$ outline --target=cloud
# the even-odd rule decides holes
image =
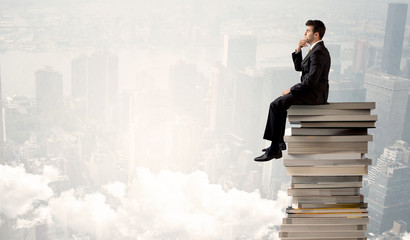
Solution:
[[[279,196],[283,201],[273,201],[262,199],[257,192],[249,193],[233,189],[225,192],[220,185],[210,184],[206,174],[202,172],[187,174],[165,171],[155,174],[144,168],[139,168],[134,179],[127,188],[123,183],[115,182],[102,187],[107,196],[100,193],[86,194],[72,190],[62,193],[60,197],[50,200],[49,207],[55,222],[75,232],[82,233],[99,234],[99,239],[111,239],[114,233],[125,238],[155,239],[159,236],[166,236],[170,239],[230,239],[239,236],[246,236],[253,237],[266,235],[267,226],[272,224],[279,225],[284,215],[281,209],[287,206],[288,198],[285,192],[281,192]]]
[[[241,236],[260,239],[273,231],[268,229],[268,225],[279,225],[284,215],[282,209],[286,207],[289,202],[289,198],[284,191],[279,192],[277,201],[262,199],[258,192],[249,193],[235,189],[226,191],[219,185],[210,183],[206,174],[199,171],[189,174],[166,171],[162,171],[156,174],[145,168],[138,168],[135,176],[128,186],[120,182],[114,182],[101,187],[101,191],[88,193],[83,189],[72,189],[55,196],[48,186],[49,182],[58,177],[58,173],[54,169],[46,167],[41,175],[37,175],[26,173],[23,167],[0,166],[0,190],[2,190],[0,211],[4,216],[12,219],[16,218],[15,228],[29,228],[41,223],[48,223],[49,228],[55,227],[65,232],[82,233],[87,233],[101,240],[110,239],[116,237],[138,239],[156,239],[160,236],[166,236],[170,239],[235,239]],[[39,199],[42,204],[36,204]]]
[[[45,201],[53,196],[53,190],[47,185],[53,180],[51,176],[57,173],[49,167],[45,168],[46,175],[35,175],[26,172],[23,166],[13,167],[5,165],[0,165],[0,208],[0,214],[3,214],[5,217],[13,219],[28,212],[33,209],[33,204],[37,201]]]
[[[154,229],[172,238],[177,236],[181,239],[212,239],[219,238],[225,234],[230,234],[254,236],[269,224],[280,224],[283,215],[282,210],[282,203],[261,199],[258,193],[249,193],[233,189],[225,192],[220,185],[210,184],[206,174],[199,171],[188,175],[167,171],[163,171],[158,174],[153,174],[147,169],[139,168],[136,177],[129,187],[127,198],[122,200],[124,204],[119,216],[119,226],[123,235],[132,235],[133,229],[140,229],[140,233]],[[227,235],[226,239],[231,238]]]
[[[55,223],[61,226],[65,230],[69,229],[79,233],[88,233],[97,235],[99,239],[110,239],[109,235],[116,216],[115,212],[106,202],[106,197],[100,193],[87,194],[84,196],[80,196],[80,194],[74,190],[71,190],[64,192],[57,198],[51,199],[49,202],[49,209]]]
[[[410,240],[410,233],[405,233],[402,238],[402,240]]]

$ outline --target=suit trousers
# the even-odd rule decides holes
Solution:
[[[281,96],[276,99],[270,104],[268,116],[264,134],[264,139],[272,141],[272,147],[277,149],[272,150],[279,150],[279,143],[284,142],[283,136],[284,138],[286,124],[287,112],[291,105],[299,105],[306,104],[301,100],[290,93],[283,96]]]

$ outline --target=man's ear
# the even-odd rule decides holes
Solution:
[[[314,35],[314,37],[318,37],[316,38],[320,39],[319,33],[317,32],[315,32]]]

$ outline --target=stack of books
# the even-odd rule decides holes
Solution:
[[[302,239],[308,240],[325,239],[352,240],[352,239],[361,240],[367,239],[365,234],[368,220],[367,204],[360,193],[362,185],[362,176],[367,173],[372,161],[364,156],[368,151],[368,142],[373,140],[372,136],[368,134],[368,128],[374,128],[377,116],[371,114],[371,110],[375,108],[375,102],[348,102],[344,103],[331,103],[323,105],[294,105],[288,111],[288,118],[291,124],[299,124],[299,127],[291,127],[291,136],[285,136],[285,140],[288,144],[288,155],[284,156],[283,161],[288,175],[292,177],[291,187],[288,191],[288,195],[292,197],[292,206],[287,208],[287,218],[284,218],[279,235],[281,239],[291,240]]]

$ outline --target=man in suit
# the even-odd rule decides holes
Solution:
[[[270,147],[262,150],[264,154],[256,158],[255,161],[263,162],[273,159],[280,159],[282,156],[282,150],[286,150],[286,145],[283,139],[286,123],[287,111],[291,105],[304,105],[323,104],[327,103],[328,93],[329,92],[328,77],[331,63],[331,59],[328,51],[322,39],[325,33],[326,28],[323,22],[319,20],[307,20],[306,25],[305,38],[300,40],[294,53],[292,53],[292,57],[296,71],[301,71],[301,82],[282,92],[282,96],[279,97],[270,104],[269,112],[263,139],[272,141]],[[309,51],[302,61],[302,53],[301,49],[310,45]]]

